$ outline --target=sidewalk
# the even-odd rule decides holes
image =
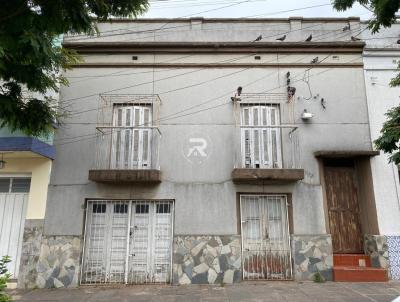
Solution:
[[[217,302],[221,301],[238,302],[285,301],[298,302],[321,301],[344,301],[355,302],[368,301],[389,302],[400,296],[400,282],[378,283],[339,283],[329,282],[321,284],[310,282],[299,283],[295,282],[280,282],[243,282],[235,285],[217,286],[198,285],[184,286],[168,286],[150,285],[106,288],[102,287],[83,287],[76,289],[46,289],[24,290],[11,290],[14,301],[44,301],[49,302],[53,301],[90,302],[130,301],[137,302],[153,301],[172,302]]]

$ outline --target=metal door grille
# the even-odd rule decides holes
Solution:
[[[84,252],[81,283],[89,284],[123,283],[130,284],[157,283],[169,283],[171,279],[171,265],[173,226],[173,202],[166,200],[151,201],[141,200],[89,200],[86,215]]]
[[[241,195],[240,199],[241,215],[242,247],[242,261],[243,279],[248,280],[288,280],[292,278],[291,254],[287,210],[287,197],[284,195]]]

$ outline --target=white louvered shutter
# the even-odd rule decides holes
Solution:
[[[144,127],[148,127],[152,125],[151,106],[127,106],[121,105],[114,108],[114,120],[113,125],[118,127],[113,130],[113,136],[111,160],[111,167],[117,169],[134,169],[151,168],[151,129]]]

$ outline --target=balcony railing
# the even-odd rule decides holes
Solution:
[[[236,156],[236,161],[235,168],[250,168],[273,169],[295,169],[300,168],[299,161],[299,146],[298,131],[297,126],[285,125],[279,126],[241,126],[237,135]]]
[[[154,127],[120,126],[100,126],[96,128],[98,132],[96,147],[96,157],[94,169],[99,170],[159,170],[159,149],[161,134],[158,128]]]
[[[235,147],[236,152],[235,157],[235,165],[232,177],[234,181],[278,180],[295,181],[303,178],[304,172],[300,166],[300,153],[298,131],[297,127],[292,125],[276,125],[272,126],[239,126]]]

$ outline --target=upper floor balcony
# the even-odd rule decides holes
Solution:
[[[113,97],[111,105],[108,111],[109,115],[103,112],[103,124],[99,123],[96,128],[97,134],[95,162],[93,167],[89,172],[89,180],[100,182],[121,183],[157,183],[161,181],[161,175],[159,163],[159,149],[161,133],[157,126],[153,126],[153,115],[154,117],[153,103],[146,102],[142,99],[137,97],[130,98],[130,101],[121,102],[120,98]]]
[[[232,172],[232,178],[235,183],[266,184],[276,184],[294,182],[304,178],[304,171],[300,166],[300,154],[298,129],[296,125],[286,124],[281,124],[280,108],[278,104],[260,104],[248,103],[241,105],[241,112],[240,125],[236,134],[235,147],[235,166]]]

